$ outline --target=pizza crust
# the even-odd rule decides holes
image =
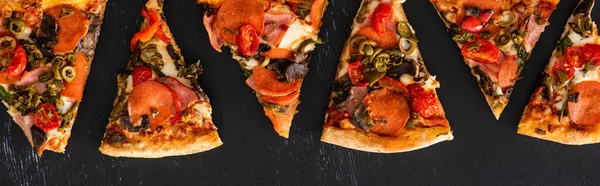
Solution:
[[[454,139],[449,127],[440,126],[425,128],[420,127],[408,128],[404,128],[402,132],[397,137],[389,137],[381,136],[371,133],[367,133],[363,130],[358,128],[354,129],[343,129],[333,126],[325,126],[322,134],[321,141],[332,144],[348,148],[366,152],[387,153],[392,153],[405,152],[420,149],[444,141],[448,141]]]
[[[139,144],[135,145],[129,143],[125,144],[113,145],[103,142],[99,149],[104,154],[109,156],[118,157],[150,158],[159,158],[169,156],[179,156],[192,154],[207,151],[222,145],[223,144],[218,135],[217,130],[208,130],[210,131],[199,133],[191,133],[185,136],[185,138],[180,138],[168,141],[164,141],[160,143]]]
[[[540,123],[529,122],[525,122],[519,124],[517,133],[520,134],[532,137],[551,141],[563,144],[570,145],[583,145],[587,144],[600,143],[600,128],[596,127],[591,129],[578,129],[570,126],[562,127],[551,132],[547,130],[550,126],[548,124]]]

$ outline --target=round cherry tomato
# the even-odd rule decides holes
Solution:
[[[239,28],[239,32],[236,37],[236,41],[237,43],[238,49],[242,54],[246,56],[250,56],[254,54],[257,51],[259,43],[259,38],[256,32],[254,27],[250,24],[247,24]]]
[[[152,79],[153,75],[152,69],[148,66],[142,65],[140,66],[136,66],[133,71],[132,76],[133,87],[134,86],[136,86],[142,83],[151,79]]]
[[[40,105],[39,105],[34,115],[34,117],[35,125],[39,128],[46,132],[57,128],[60,126],[61,119],[57,112],[55,107],[52,104],[44,103]]]
[[[437,101],[434,93],[426,90],[417,84],[414,83],[407,86],[411,100],[411,104],[412,110],[417,112],[424,118],[428,118],[436,115],[439,111],[439,106],[438,108],[439,103]]]
[[[27,64],[27,58],[26,53],[22,46],[18,45],[17,45],[14,56],[13,56],[9,65],[6,70],[6,76],[10,78],[15,78],[22,74],[24,71]]]
[[[467,16],[463,21],[461,27],[463,30],[476,34],[481,32],[483,28],[483,24],[481,20],[473,16]]]
[[[571,46],[573,47],[568,47],[565,52],[565,56],[566,60],[569,65],[577,68],[581,68],[585,63],[586,61],[586,57],[584,53],[584,47],[582,46]]]
[[[387,25],[389,20],[392,9],[392,7],[388,4],[380,4],[375,10],[372,16],[372,26],[375,31],[380,34],[384,33],[387,29]]]
[[[591,63],[595,65],[600,66],[600,45],[594,44],[586,44],[583,49],[584,51],[585,59],[590,61]]]
[[[353,85],[358,86],[367,86],[369,83],[365,76],[363,72],[363,64],[359,61],[354,62],[349,64],[348,65],[347,69],[349,77]]]
[[[554,75],[558,77],[558,71],[561,71],[565,73],[568,77],[570,79],[574,76],[575,72],[575,70],[572,66],[567,63],[566,63],[563,61],[557,61],[553,67],[552,72]]]
[[[466,43],[462,46],[461,53],[463,56],[474,60],[477,62],[484,63],[496,64],[498,60],[499,50],[494,44],[487,40],[478,38],[471,42]]]

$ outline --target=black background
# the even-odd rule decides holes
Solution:
[[[542,35],[512,95],[512,100],[499,121],[495,119],[455,45],[429,1],[425,0],[409,0],[404,5],[406,13],[420,40],[419,45],[428,69],[442,83],[438,92],[454,132],[455,139],[413,152],[394,154],[379,154],[361,152],[319,142],[329,91],[336,70],[343,44],[349,33],[351,22],[360,4],[360,0],[331,0],[324,17],[324,24],[320,35],[327,43],[318,46],[309,66],[311,70],[302,88],[301,103],[288,139],[283,139],[276,134],[251,90],[244,83],[245,77],[228,52],[218,53],[212,49],[202,22],[203,9],[192,0],[166,0],[165,14],[172,31],[188,63],[201,59],[206,73],[200,77],[200,84],[210,97],[213,108],[213,116],[224,145],[208,152],[188,156],[151,159],[114,158],[102,155],[98,149],[116,93],[116,75],[124,70],[129,54],[129,40],[141,24],[140,8],[144,2],[140,0],[109,0],[96,54],[78,117],[65,155],[47,151],[41,159],[37,158],[20,129],[1,108],[0,185],[163,185],[170,184],[212,185],[216,184],[237,185],[355,185],[372,184],[415,185],[600,185],[600,150],[598,145],[568,146],[516,134],[519,118],[552,51],[563,30],[566,21],[576,4],[577,0],[563,0],[550,19],[551,24]],[[600,20],[598,13],[592,17]]]

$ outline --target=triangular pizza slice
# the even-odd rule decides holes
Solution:
[[[207,29],[211,44],[219,52],[223,45],[228,46],[231,50],[234,59],[238,61],[244,73],[249,78],[245,81],[255,92],[259,102],[264,108],[264,112],[272,122],[275,130],[279,135],[285,138],[289,137],[289,131],[299,103],[300,88],[303,80],[308,72],[308,63],[316,44],[320,43],[318,36],[323,14],[328,3],[328,0],[285,0],[281,1],[265,0],[198,0],[199,3],[205,3],[209,5],[204,17],[204,25]]]
[[[58,1],[44,0],[14,0],[14,1],[0,1],[0,13],[2,26],[0,30],[0,97],[8,109],[8,113],[23,130],[27,138],[40,156],[44,150],[49,150],[64,153],[79,107],[94,53],[107,0]]]
[[[163,14],[163,0],[148,0],[141,12],[145,18],[140,31],[133,36],[130,47],[132,52],[125,72],[118,76],[118,92],[100,149],[102,153],[110,156],[123,157],[157,158],[161,157],[183,155],[197,153],[212,149],[222,144],[212,120],[211,114],[212,110],[209,99],[197,83],[197,77],[202,71],[198,63],[186,65],[179,49],[168,27]]]
[[[597,27],[591,18],[591,13],[595,0],[582,0],[568,20],[565,30],[554,51],[543,73],[538,86],[525,109],[518,127],[518,133],[529,136],[565,144],[578,145],[596,143],[600,142],[600,87],[600,42]]]
[[[430,0],[435,6],[441,18],[448,28],[453,40],[455,40],[461,50],[465,62],[470,68],[494,115],[498,119],[509,101],[514,85],[517,80],[539,37],[549,23],[548,19],[560,0]]]
[[[353,149],[370,152],[387,153],[403,152],[426,147],[436,143],[453,139],[452,131],[436,92],[439,82],[428,72],[418,49],[417,40],[415,33],[405,16],[402,4],[405,0],[384,0],[378,1],[364,0],[354,20],[351,33],[342,53],[336,78],[334,82],[321,141]]]

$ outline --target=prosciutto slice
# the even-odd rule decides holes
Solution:
[[[266,13],[264,21],[264,29],[262,34],[268,43],[272,44],[274,46],[278,46],[288,29],[290,24],[297,19],[295,15],[288,13]]]
[[[540,35],[545,29],[545,28],[548,24],[547,22],[543,24],[538,24],[536,21],[536,16],[532,14],[531,16],[530,14],[529,20],[526,27],[527,32],[524,41],[524,45],[527,51],[531,51],[537,42]]]
[[[198,96],[196,94],[193,90],[182,84],[177,80],[173,78],[167,77],[162,77],[155,80],[159,82],[170,87],[171,89],[175,91],[178,97],[183,108],[187,108],[189,105],[194,103],[199,100]]]
[[[52,71],[52,68],[48,66],[42,66],[31,71],[27,71],[23,73],[23,75],[19,81],[21,85],[26,86],[31,84],[37,81],[39,76],[43,73]]]
[[[209,38],[211,46],[217,51],[220,52],[222,52],[221,48],[223,44],[222,38],[217,34],[213,28],[213,24],[215,20],[215,16],[206,16],[206,14],[203,18],[203,23],[208,33]]]

